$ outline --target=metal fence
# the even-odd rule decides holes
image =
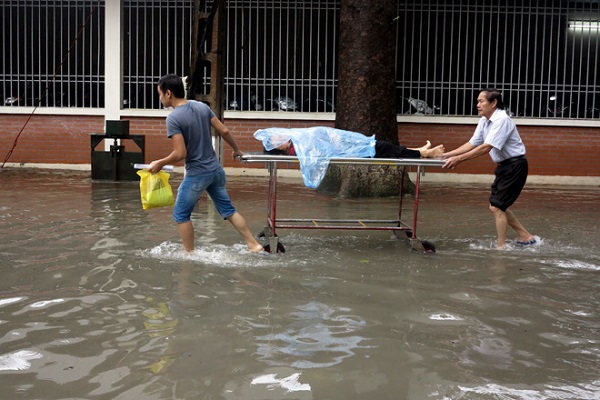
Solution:
[[[483,88],[495,87],[501,90],[510,110],[515,116],[553,118],[598,118],[600,105],[600,75],[597,70],[600,45],[600,22],[599,1],[514,1],[458,2],[425,1],[399,2],[397,80],[399,113],[414,113],[448,115],[476,115],[474,103],[478,93]]]
[[[125,0],[123,7],[123,108],[156,109],[161,107],[156,91],[156,84],[159,78],[168,73],[174,73],[184,76],[189,68],[191,56],[191,47],[194,7],[194,0]]]
[[[2,102],[7,106],[13,105],[49,107],[104,107],[104,56],[103,39],[104,1],[91,0],[38,1],[30,0],[0,0],[0,30],[2,37],[2,50],[0,56],[0,90]]]
[[[396,82],[398,113],[454,116],[475,115],[474,101],[480,89],[491,86],[502,90],[511,112],[518,117],[545,118],[598,118],[600,105],[600,75],[597,70],[600,46],[600,1],[536,0],[481,1],[399,0],[395,26],[397,34]],[[226,109],[247,111],[308,112],[331,112],[335,110],[338,65],[337,60],[339,0],[228,0],[226,12],[227,22],[225,80]],[[107,56],[104,52],[104,0],[0,0],[0,20],[3,44],[0,63],[1,93],[4,105],[71,107],[104,107],[104,63]],[[125,0],[122,4],[122,108],[160,109],[154,83],[167,72],[186,74],[190,63],[194,0]],[[204,86],[211,85],[208,74]]]
[[[239,1],[233,0],[228,2],[227,25],[227,62],[225,82],[228,100],[226,108],[236,110],[293,111],[333,112],[335,103],[335,89],[337,85],[337,41],[339,0],[303,1],[299,0]]]

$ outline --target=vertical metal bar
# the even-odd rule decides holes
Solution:
[[[275,28],[276,26],[276,20],[277,14],[275,8],[269,8],[268,4],[265,4],[265,8],[271,13],[271,30],[272,34],[270,35],[271,39],[271,44],[268,48],[272,51],[270,59],[270,83],[270,97],[272,104],[275,98],[276,78],[276,72],[275,55],[275,39],[277,32]]]
[[[483,29],[484,22],[481,23],[482,27],[479,29],[479,19],[476,14],[480,13],[485,20],[486,16],[490,22],[488,22],[488,27],[491,27],[491,16],[485,6],[486,5],[479,6],[476,1],[473,8],[473,12],[469,11],[468,24],[473,26],[473,33],[482,31],[482,35],[473,34],[475,42],[479,41],[481,46],[480,51],[480,56],[479,63],[480,61],[479,82],[475,82],[475,73],[472,73],[470,77],[465,73],[465,85],[469,86],[472,94],[471,98],[475,97],[476,90],[487,83],[489,80],[489,69],[490,61],[489,57],[490,53],[484,49],[485,35],[490,37],[490,29]],[[486,52],[488,57],[487,62],[485,62]],[[475,61],[475,56],[473,56],[473,61]]]
[[[269,184],[268,214],[268,225],[270,226],[272,235],[275,236],[276,234],[277,218],[276,213],[277,191],[277,161],[269,162],[269,171],[270,175]]]
[[[495,43],[493,46],[497,50],[494,61],[493,70],[492,76],[490,77],[490,81],[493,82],[493,86],[498,88],[498,70],[500,63],[501,59],[504,60],[503,53],[503,49],[500,47],[499,36],[497,33],[495,39]],[[501,10],[499,7],[496,18],[496,32],[500,32],[500,20],[502,19]],[[492,8],[490,11],[490,17],[493,18],[494,16],[494,11]],[[490,45],[489,49],[492,48],[492,36],[490,31]],[[504,89],[504,82],[502,82],[502,89]],[[509,100],[510,98],[510,92],[509,94]],[[490,50],[487,51],[490,52]]]
[[[542,78],[540,82],[540,86],[538,90],[536,85],[531,86],[534,90],[534,95],[532,101],[535,101],[535,96],[536,90],[539,98],[537,108],[541,107],[541,94],[543,90],[544,82],[546,82],[545,86],[547,87],[550,83],[552,64],[551,62],[552,58],[549,50],[546,56],[546,46],[542,46],[542,51],[540,59],[542,65],[547,65],[546,77],[543,73],[544,72],[542,69]],[[545,42],[547,37],[549,44],[547,49],[552,49],[553,47],[554,30],[553,29],[554,23],[553,18],[554,12],[553,8],[549,17],[546,13],[544,16],[544,32],[548,32],[550,34],[544,36],[544,40]],[[535,110],[535,106],[531,108]],[[546,62],[546,57],[549,59]]]
[[[562,80],[563,84],[560,85],[562,90],[563,88],[564,90],[564,82],[566,82],[567,76],[567,64],[573,60],[570,61],[567,59],[568,51],[567,52],[568,46],[568,35],[564,34],[564,49],[563,66],[562,71],[563,71],[562,75]],[[568,15],[569,8],[568,3],[566,7],[567,9],[567,14],[565,15]],[[557,81],[557,86],[558,86],[558,79]],[[557,91],[558,91],[558,87],[557,87]],[[564,97],[563,100],[564,102]]]
[[[417,165],[417,171],[415,181],[415,194],[413,208],[413,226],[412,239],[417,239],[417,228],[418,214],[419,192],[420,187],[421,169],[421,165]]]
[[[248,40],[254,44],[253,51],[249,53],[248,60],[249,71],[245,79],[249,82],[250,91],[254,93],[256,103],[252,103],[249,98],[249,105],[252,105],[253,110],[260,105],[264,106],[264,100],[260,94],[261,90],[260,79],[264,77],[264,72],[260,69],[265,66],[261,60],[261,54],[265,54],[266,49],[262,48],[263,43],[260,42],[260,38],[264,36],[264,27],[266,26],[267,20],[264,10],[260,8],[260,3],[256,2],[249,7],[249,17],[250,23],[248,26]],[[239,11],[236,7],[236,14],[244,11],[242,6]],[[235,35],[244,36],[244,32]],[[231,32],[231,28],[227,31]]]
[[[140,47],[144,47],[146,43],[148,43],[147,33],[149,28],[147,24],[148,13],[152,11],[146,9],[142,9],[143,16],[143,20],[142,24],[143,28],[143,41],[138,41]],[[148,73],[147,62],[148,57],[144,57],[141,61],[141,64],[138,75],[138,81],[140,77],[145,86],[146,81]],[[144,94],[142,102],[142,108],[146,108],[146,102],[145,89]],[[138,1],[137,6],[138,13],[139,13],[141,8]],[[138,27],[140,24],[140,19],[139,14],[138,15],[137,23]],[[145,51],[146,49],[144,48],[140,51]]]
[[[515,36],[517,20],[518,20],[516,9],[513,8],[509,11],[512,15],[512,23],[509,28],[508,24],[507,26],[506,33],[511,32],[510,38],[507,38],[507,43],[510,43],[507,48],[510,53],[509,57],[510,63],[508,67],[510,71],[509,78],[510,76],[511,87],[516,87],[516,89],[519,94],[519,100],[521,100],[521,93],[524,97],[522,101],[523,105],[523,110],[527,109],[529,106],[532,110],[534,107],[529,105],[532,100],[529,99],[529,91],[525,88],[521,87],[517,81],[516,83],[514,78],[516,65],[515,64],[515,47],[517,47],[512,44],[515,43]]]
[[[294,7],[292,10],[292,14],[293,26],[291,27],[292,31],[291,34],[294,36],[288,42],[288,48],[292,43],[291,50],[293,63],[291,66],[290,70],[293,85],[292,90],[293,95],[292,98],[297,102],[299,97],[298,94],[297,67],[297,61],[298,63],[297,54],[297,35],[298,13],[298,9],[295,2]],[[288,26],[292,25],[292,21],[288,18]]]
[[[407,171],[408,167],[399,167],[397,168],[402,168],[402,170],[400,174],[400,185],[399,202],[399,206],[397,216],[399,226],[402,219],[402,213],[404,194],[404,188],[405,176],[408,172]]]
[[[501,84],[504,91],[504,86],[506,82],[502,79],[499,79],[500,69],[503,64],[505,59],[504,55],[505,47],[505,42],[500,42],[499,36],[501,35],[496,34],[495,42],[494,46],[497,50],[495,58],[493,76],[492,80],[494,87],[499,87]],[[496,32],[501,32],[501,20],[505,19],[506,10],[503,10],[499,8],[497,14],[496,19]],[[512,93],[508,92],[509,94],[509,102]],[[494,15],[493,9],[491,12],[492,16]],[[503,67],[502,70],[503,73]]]
[[[267,55],[269,54],[266,50],[263,54],[263,62],[264,68],[263,68],[265,80],[265,86],[268,82],[268,89],[265,90],[265,109],[270,110],[272,106],[273,94],[273,83],[272,79],[274,75],[273,64],[273,57],[270,57],[270,65],[268,64],[268,60]],[[263,31],[264,43],[264,48],[270,51],[274,48],[272,46],[268,47],[269,42],[268,38],[271,37],[271,45],[273,44],[272,40],[273,40],[274,35],[267,35],[267,23],[265,22]],[[272,29],[274,22],[274,12],[269,12],[267,5],[265,3],[264,11],[269,17]]]
[[[22,33],[13,35],[16,39],[11,40],[11,49],[16,50],[10,54],[17,54],[17,59],[15,75],[18,76],[19,85],[18,90],[24,90],[21,92],[19,92],[19,97],[22,98],[22,104],[26,104],[26,88],[23,84],[22,68],[21,55],[22,51],[21,50],[22,46],[17,45],[21,41],[17,39],[22,38]],[[16,21],[16,27],[12,31],[20,32],[24,32],[19,23],[21,12],[21,8],[17,6],[17,15],[15,19]],[[13,9],[12,5],[10,9]]]
[[[575,117],[581,116],[586,117],[587,103],[587,99],[589,76],[589,65],[591,42],[592,32],[591,27],[587,32],[587,44],[582,34],[579,62],[579,82],[578,99],[575,112],[576,112]],[[584,69],[583,60],[587,60],[587,68]],[[587,49],[586,57],[584,58],[585,49]],[[582,96],[582,85],[584,89]],[[584,73],[585,75],[585,79],[583,79]],[[590,12],[591,10],[591,3],[590,5]]]
[[[315,82],[318,88],[321,77],[321,71],[319,67],[321,64],[321,57],[324,57],[323,63],[327,66],[327,52],[322,50],[319,44],[324,42],[328,43],[325,38],[325,41],[321,41],[321,26],[325,25],[325,32],[327,32],[327,11],[329,5],[326,0],[325,7],[325,15],[321,17],[323,7],[321,7],[321,2],[319,2],[319,9],[317,10],[317,14],[316,29],[317,35],[315,43],[317,43],[317,48],[314,50],[317,54],[317,58],[314,65],[316,66],[315,72],[315,76],[311,78],[311,83]],[[318,89],[316,94],[315,92],[315,97],[318,97]],[[311,32],[314,28],[311,25]],[[325,20],[325,23],[323,24],[322,20]],[[327,71],[327,67],[325,67],[325,71]],[[313,42],[311,41],[311,47]],[[312,54],[312,48],[311,50],[311,56]]]
[[[538,85],[536,84],[539,80],[540,83],[543,79],[543,74],[541,71],[541,66],[544,64],[540,64],[540,59],[539,61],[537,56],[538,48],[538,41],[536,36],[538,36],[539,32],[544,32],[542,24],[542,29],[540,29],[540,18],[539,7],[538,12],[532,11],[535,16],[535,27],[533,32],[530,36],[531,40],[529,42],[534,42],[533,55],[532,60],[533,64],[532,71],[532,76],[530,80],[529,78],[527,88],[533,88]],[[540,65],[540,71],[538,75],[538,65]],[[542,39],[547,35],[542,35]],[[541,46],[543,52],[544,45]],[[545,15],[543,19],[545,21]]]
[[[563,102],[562,107],[568,107],[567,112],[569,117],[573,111],[573,92],[576,88],[575,87],[576,83],[578,92],[580,89],[580,87],[576,81],[576,68],[577,64],[576,59],[576,49],[577,51],[576,40],[578,35],[571,35],[571,75],[569,81],[565,80],[565,86],[563,89],[563,93],[568,92],[568,103],[565,95],[562,96]],[[579,50],[581,53],[581,47],[583,44],[583,40],[584,30],[581,30],[579,35],[581,39]],[[561,116],[564,117],[564,114],[561,113]],[[579,61],[579,65],[581,64]]]
[[[6,55],[6,48],[8,47],[11,52],[11,42],[9,42],[8,45],[4,44],[0,53],[0,59],[5,60],[2,63],[2,73],[0,81],[1,81],[2,92],[6,95],[15,96],[12,92],[12,87],[11,87],[10,92],[7,88],[7,82],[11,82],[11,86],[12,86],[12,75],[9,79],[7,76],[7,64],[9,64],[5,61],[10,59]],[[3,27],[9,27],[7,35],[10,39],[12,29],[12,25],[7,22],[6,14],[10,14],[12,9],[12,5],[9,1],[9,9],[2,13],[2,20],[0,21]],[[5,101],[6,96],[4,96],[1,100],[0,106],[3,106]]]
[[[523,6],[521,4],[520,12],[518,15],[519,25],[521,25],[517,29],[519,37],[514,40],[516,44],[518,39],[518,46],[514,46],[518,51],[518,59],[516,60],[514,56],[514,50],[512,59],[513,65],[516,61],[517,64],[518,70],[516,78],[517,84],[520,88],[522,86],[521,77],[521,59],[523,51],[522,34],[523,36],[523,20],[524,18],[522,10],[523,10]],[[513,82],[515,78],[513,75]],[[514,65],[513,68],[514,71]]]
[[[308,95],[310,99],[311,86],[312,87],[310,80],[305,81],[306,75],[306,71],[305,67],[306,63],[305,56],[310,58],[310,54],[305,53],[306,39],[306,34],[302,34],[299,45],[301,50],[300,52],[301,56],[300,65],[300,74],[302,81],[302,88],[306,84],[308,84]],[[307,11],[307,7],[306,3],[302,3],[301,18],[301,31],[310,32],[307,28],[307,24],[309,23],[310,8]],[[301,111],[313,111],[306,109],[302,108]],[[311,7],[309,4],[308,7]]]
[[[503,59],[502,62],[502,67],[501,71],[499,75],[501,80],[506,83],[506,73],[507,69],[506,65],[507,61],[507,56],[506,54],[508,47],[507,43],[509,43],[507,40],[506,34],[509,30],[508,29],[508,16],[509,10],[505,9],[503,14],[501,15],[499,10],[499,19],[503,17],[504,23],[504,30],[505,34],[504,37],[505,39],[502,43],[502,51],[501,49]],[[520,99],[518,87],[516,93],[516,98],[513,94],[513,86],[512,81],[508,81],[508,89],[511,94],[511,105],[514,104],[512,107],[518,110],[519,104],[519,99]]]
[[[590,30],[588,37],[586,60],[587,60],[587,66],[585,69],[585,77],[584,81],[585,85],[585,93],[583,102],[582,101],[580,93],[579,99],[578,106],[577,110],[578,112],[577,116],[587,117],[587,111],[589,108],[588,102],[589,100],[589,91],[591,88],[589,84],[590,82],[590,61],[591,57],[592,37],[593,33],[590,28]],[[590,12],[592,7],[590,3]],[[583,51],[583,42],[582,44],[582,53]],[[580,58],[583,60],[583,57]]]
[[[72,58],[77,60],[78,53],[75,47],[72,56],[74,57],[67,57],[67,63],[68,67],[67,70],[71,81],[75,88],[74,95],[74,101],[77,107],[83,107],[83,97],[81,93],[81,89],[79,83],[79,77],[77,73],[77,67],[76,63],[72,61]],[[67,36],[65,42],[66,46],[63,52],[68,50],[70,42],[74,36],[72,18],[77,18],[72,16],[71,10],[72,8],[69,1],[68,6],[66,25],[67,23],[68,29]],[[72,14],[76,14],[75,10]]]
[[[44,13],[45,19],[45,31],[44,36],[45,40],[44,47],[46,52],[45,56],[44,65],[43,71],[39,72],[45,76],[46,86],[48,88],[48,92],[52,94],[52,98],[53,100],[51,104],[45,104],[54,107],[56,106],[56,93],[54,89],[55,83],[49,81],[50,71],[51,67],[49,63],[49,60],[51,56],[50,49],[51,47],[49,41],[49,22],[50,8],[48,5]],[[46,97],[50,99],[50,96]]]
[[[467,77],[468,66],[466,62],[469,58],[469,50],[472,46],[467,46],[466,43],[463,46],[462,43],[463,39],[461,39],[461,44],[463,68],[461,70],[460,82],[464,92],[469,94],[467,97],[469,100],[473,98],[473,84],[472,79],[468,80]],[[466,32],[469,32],[471,21],[472,16],[470,12],[470,5],[465,6],[466,11],[463,19],[461,11],[461,25],[465,24],[464,25]],[[463,109],[470,110],[471,107],[467,108],[471,103],[465,99],[463,99]],[[473,48],[476,46],[478,38],[473,38]]]
[[[598,116],[595,110],[596,108],[600,108],[600,93],[598,92],[599,88],[595,83],[598,82],[598,69],[594,67],[597,66],[599,61],[599,55],[600,49],[599,45],[600,41],[600,30],[596,30],[595,41],[596,44],[594,53],[595,59],[593,63],[588,60],[588,64],[589,68],[593,69],[593,79],[588,81],[590,84],[593,91],[592,95],[592,99],[590,107],[592,112],[589,116],[591,118],[597,118]],[[596,21],[600,24],[600,17]]]
[[[93,98],[97,95],[92,87],[92,68],[91,68],[93,61],[92,56],[93,56],[91,39],[92,35],[93,22],[90,18],[89,25],[85,30],[82,36],[82,72],[87,88],[84,92],[88,94],[89,98],[89,108],[92,108],[95,103]],[[81,23],[77,26],[82,26],[82,25],[86,18],[86,16],[89,11],[85,5],[82,8]]]
[[[425,52],[425,74],[424,78],[425,82],[425,94],[424,99],[433,107],[432,100],[429,96],[431,85],[430,81],[429,68],[430,70],[429,53],[430,35],[428,34],[425,39],[424,48],[420,51]],[[427,4],[427,9],[426,14],[427,18],[425,28],[430,32],[432,27],[431,24],[431,4],[430,0]]]
[[[279,56],[277,61],[278,69],[277,80],[277,84],[278,90],[277,95],[281,97],[282,71],[282,65],[281,67],[282,60],[282,56],[281,58],[283,47],[283,33],[282,35],[283,27],[283,12],[280,8],[279,13],[279,28],[278,32],[279,36],[278,52]]]
[[[410,43],[409,54],[410,55],[409,60],[412,60],[408,63],[409,69],[408,73],[409,75],[409,96],[413,95],[414,71],[414,62],[415,50],[415,34],[416,36],[414,25],[413,23],[413,29],[407,37],[411,38],[410,39]],[[417,11],[415,7],[412,11],[413,11],[413,21],[417,20]]]
[[[458,82],[452,85],[453,78],[452,80],[453,67],[455,63],[454,59],[454,55],[458,53],[459,49],[454,50],[454,44],[458,42],[456,42],[454,33],[455,29],[455,6],[453,2],[450,7],[451,16],[450,39],[449,41],[450,45],[450,52],[449,50],[450,57],[448,61],[448,65],[450,66],[448,74],[449,80],[449,87],[454,87],[454,103],[456,106],[455,113],[459,114],[458,101]],[[456,73],[458,77],[458,69]]]
[[[439,36],[438,31],[440,10],[439,9],[439,3],[434,10],[434,21],[433,25],[430,30],[433,34],[433,50],[432,85],[432,104],[439,104],[440,108],[440,111],[443,115],[443,106],[441,96],[439,96],[440,83],[438,80],[437,69],[438,71],[438,64],[437,60],[438,54],[438,40]],[[430,6],[430,14],[431,12],[431,4]]]
[[[331,91],[331,97],[332,105],[336,105],[336,93],[335,89],[337,80],[336,76],[337,66],[336,60],[338,59],[334,57],[332,64],[332,73],[331,88],[330,93]],[[333,43],[332,54],[338,54],[338,48],[336,43],[338,43],[337,36],[338,30],[334,28],[333,33],[334,38]],[[339,3],[336,3],[333,9],[333,14],[332,18],[333,24],[338,20],[339,8]]]
[[[460,114],[464,115],[465,113],[464,104],[465,98],[470,97],[470,94],[465,93],[460,81],[460,60],[463,59],[463,54],[461,54],[462,48],[461,50],[462,38],[460,33],[462,30],[462,4],[452,4],[456,8],[453,10],[456,17],[456,21],[453,21],[454,29],[458,32],[455,38],[453,34],[453,49],[455,46],[456,50],[451,53],[456,55],[453,65],[456,65],[455,80],[455,102],[457,106],[457,110],[460,110]],[[462,104],[459,103],[460,96],[459,92],[463,92],[462,100]]]
[[[287,6],[285,16],[285,41],[283,41],[285,48],[285,65],[284,69],[285,73],[285,94],[290,97],[293,97],[293,91],[291,91],[289,86],[291,78],[290,67],[290,22],[290,2],[286,2]]]
[[[251,9],[249,14],[247,20],[244,17],[242,27],[246,41],[242,51],[246,53],[242,64],[245,69],[245,73],[241,75],[244,77],[244,83],[242,86],[242,90],[246,93],[242,93],[242,99],[246,104],[250,105],[251,91],[251,86],[250,82],[251,74],[251,67],[250,69],[252,54],[252,45],[253,41],[251,36],[246,33],[251,31],[252,27],[252,22],[256,23],[251,15]]]
[[[420,60],[422,59],[423,36],[424,32],[423,33],[424,26],[423,22],[425,13],[423,9],[422,3],[419,12],[419,19],[420,23],[418,29],[418,41],[414,41],[417,47],[417,59]],[[421,90],[422,86],[421,75],[421,67],[417,65],[417,98],[421,98],[422,96]]]

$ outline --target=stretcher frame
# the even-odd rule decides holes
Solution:
[[[303,219],[295,218],[277,219],[277,179],[279,163],[300,163],[296,156],[260,154],[246,154],[240,157],[241,162],[252,163],[264,163],[269,172],[268,198],[267,205],[267,225],[258,236],[267,238],[268,242],[265,246],[266,252],[285,252],[285,248],[279,241],[277,234],[277,229],[309,229],[332,230],[378,230],[391,231],[399,238],[406,238],[413,250],[428,252],[435,252],[435,248],[431,243],[420,240],[417,236],[420,182],[421,175],[426,167],[442,167],[445,161],[441,159],[425,158],[355,158],[351,157],[343,158],[332,158],[329,164],[368,165],[390,165],[410,167],[416,167],[415,190],[413,208],[413,219],[411,225],[402,220],[402,213],[404,194],[404,184],[405,174],[401,174],[400,183],[399,205],[396,219],[391,220],[349,219]]]

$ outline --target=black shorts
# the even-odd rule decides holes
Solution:
[[[510,207],[518,198],[526,182],[528,174],[528,164],[527,159],[523,156],[509,159],[499,163],[495,171],[495,180],[491,187],[491,194],[489,200],[490,204],[504,211]]]

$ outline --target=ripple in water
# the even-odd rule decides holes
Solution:
[[[159,259],[163,261],[191,261],[213,266],[228,268],[237,268],[263,265],[268,265],[268,259],[273,256],[265,252],[259,253],[250,253],[244,244],[235,244],[230,246],[219,244],[211,244],[194,250],[191,254],[184,251],[180,243],[165,242],[150,249],[141,251],[141,256]]]

